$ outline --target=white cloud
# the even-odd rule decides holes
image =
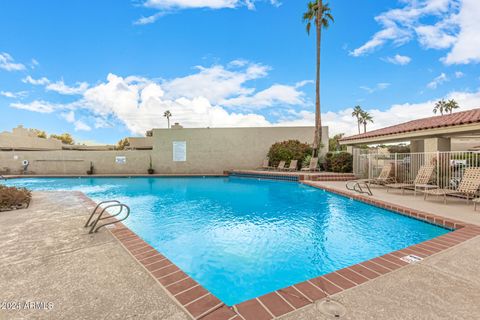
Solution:
[[[432,89],[436,89],[437,87],[445,82],[449,81],[449,80],[448,76],[444,73],[441,73],[440,75],[435,78],[429,83],[427,85],[428,88]]]
[[[76,95],[84,93],[87,89],[89,85],[85,82],[78,82],[77,81],[76,86],[69,86],[65,85],[64,81],[62,80],[61,80],[54,83],[51,83],[46,86],[46,90],[48,91],[52,91],[65,95]]]
[[[14,92],[8,91],[0,91],[0,95],[9,98],[23,98],[27,96],[29,92],[25,91]]]
[[[203,8],[216,10],[221,9],[232,9],[241,7],[245,7],[249,10],[255,10],[255,3],[260,0],[143,0],[143,7],[160,10],[157,13],[146,17],[142,17],[133,23],[137,25],[144,25],[153,23],[163,16],[178,10],[189,9],[199,9]],[[275,7],[279,7],[282,3],[278,0],[269,0],[270,4]]]
[[[72,123],[75,121],[75,113],[73,111],[69,111],[69,112],[62,113],[59,115],[67,121],[67,122]]]
[[[462,78],[466,75],[462,72],[460,71],[456,71],[458,72],[455,72],[455,76],[458,80],[458,78]]]
[[[211,101],[213,104],[217,104],[226,99],[234,95],[249,95],[256,90],[245,86],[246,82],[265,77],[270,69],[268,66],[248,62],[240,68],[230,69],[220,65],[216,65],[207,68],[199,66],[195,68],[199,71],[191,75],[163,82],[161,87],[165,92],[166,99],[175,99],[181,97],[192,98],[200,96],[204,97]]]
[[[46,85],[50,83],[50,81],[48,78],[44,77],[37,79],[32,78],[29,74],[28,76],[23,79],[22,78],[22,82],[34,85]]]
[[[62,108],[63,108],[63,105],[59,105],[48,102],[41,100],[35,100],[35,101],[28,103],[14,103],[10,104],[11,107],[35,112],[44,113],[50,113],[57,109]]]
[[[82,121],[80,120],[78,120],[74,122],[74,127],[75,131],[91,131],[91,127]]]
[[[18,63],[15,62],[12,56],[7,53],[3,52],[4,53],[0,52],[0,69],[3,69],[7,71],[18,71],[25,70],[26,68],[24,64]]]
[[[39,65],[39,63],[36,59],[32,58],[31,61],[30,66],[33,70],[34,69]]]
[[[144,6],[151,8],[160,9],[182,9],[205,8],[216,9],[229,8],[233,8],[237,7],[241,5],[248,5],[252,1],[234,0],[148,0],[144,2]]]
[[[397,46],[405,44],[416,39],[424,49],[451,50],[442,60],[446,64],[464,64],[480,62],[480,35],[478,31],[480,27],[480,0],[399,0],[403,7],[389,10],[374,18],[381,26],[381,30],[376,33],[364,44],[349,53],[356,57],[368,54],[390,42]]]
[[[77,131],[91,131],[91,127],[84,122],[80,120],[76,120],[75,113],[72,111],[68,111],[70,112],[65,112],[60,114],[61,117],[65,119],[68,123],[72,123],[74,126],[74,130]]]
[[[76,95],[83,94],[89,87],[88,83],[84,82],[77,82],[75,86],[69,86],[65,84],[63,80],[52,82],[46,77],[42,77],[38,79],[33,79],[30,75],[21,80],[22,82],[34,85],[40,85],[45,86],[46,91],[53,91],[65,95]]]
[[[416,103],[395,104],[384,110],[372,109],[366,109],[373,117],[374,123],[368,124],[367,129],[369,131],[382,128],[417,119],[434,116],[433,112],[433,108],[436,102],[441,98],[454,99],[459,103],[462,111],[479,108],[480,104],[480,90],[473,92],[453,92],[444,97],[440,97],[427,101]],[[348,108],[334,112],[328,112],[322,113],[322,125],[329,126],[329,135],[332,136],[339,133],[344,133],[348,136],[358,134],[355,120],[351,115],[353,108]],[[294,120],[284,120],[276,125],[293,125],[297,126],[306,125],[312,125],[314,122],[314,112],[303,111],[296,113],[292,113]]]
[[[477,0],[463,0],[463,5],[458,17],[458,22],[460,30],[452,49],[443,60],[444,63],[448,65],[455,64],[461,64],[476,63],[480,62],[480,15],[480,2]]]
[[[304,105],[304,93],[291,86],[276,84],[264,90],[251,95],[244,95],[222,101],[221,105],[229,107],[239,107],[258,108],[262,108],[280,104],[287,105],[295,105],[299,106]]]
[[[370,95],[371,94],[375,92],[387,89],[391,84],[389,83],[378,83],[374,86],[376,87],[361,86],[360,89],[367,91]]]
[[[386,127],[413,120],[423,118],[434,116],[433,112],[433,108],[436,102],[442,98],[449,99],[455,99],[459,104],[462,111],[474,109],[480,107],[480,90],[473,92],[465,92],[455,91],[450,93],[445,97],[440,97],[427,101],[416,103],[412,103],[394,104],[385,110],[371,109],[365,108],[373,117],[374,123],[368,124],[367,129],[369,131]],[[330,111],[322,113],[322,125],[329,127],[329,135],[332,136],[339,133],[344,133],[347,135],[353,135],[358,134],[355,120],[351,115],[353,108],[347,108],[334,112]],[[298,112],[291,112],[292,120],[283,120],[275,124],[281,126],[294,126],[313,125],[315,113],[307,111],[302,111]]]
[[[390,63],[398,65],[402,65],[402,66],[406,65],[410,63],[412,59],[408,56],[405,56],[397,54],[395,56],[391,57],[384,58],[383,60]]]
[[[273,108],[277,110],[305,105],[304,94],[300,89],[312,81],[302,81],[293,85],[276,84],[261,90],[248,86],[251,81],[266,77],[270,67],[246,61],[242,63],[231,63],[226,66],[216,65],[209,67],[196,67],[195,71],[189,75],[159,82],[145,78],[133,76],[125,77],[109,74],[105,81],[87,89],[82,93],[82,98],[68,104],[58,105],[36,100],[30,104],[12,103],[12,107],[41,112],[61,112],[64,119],[75,124],[77,130],[87,130],[86,126],[92,127],[84,122],[84,126],[76,120],[74,112],[81,111],[91,113],[96,128],[112,126],[112,122],[121,121],[132,133],[141,134],[154,127],[165,127],[166,123],[163,114],[167,109],[173,113],[172,120],[189,127],[261,126],[273,125],[264,116],[252,112],[261,108]]]

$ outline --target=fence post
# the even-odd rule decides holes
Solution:
[[[395,181],[398,181],[397,168],[397,161],[398,155],[399,154],[395,153],[394,161],[395,171],[394,170],[395,174]]]

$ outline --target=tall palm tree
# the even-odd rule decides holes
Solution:
[[[433,110],[434,114],[437,114],[438,111],[442,116],[447,110],[447,102],[443,99],[437,102],[436,103]]]
[[[170,118],[172,115],[170,111],[168,110],[164,112],[164,117],[168,118],[167,119],[168,128],[170,128]]]
[[[364,112],[361,106],[357,105],[358,106],[355,106],[352,113],[352,117],[355,117],[357,120],[358,133],[360,134],[361,133],[360,128],[360,126],[362,122],[360,121],[361,115]]]
[[[315,119],[315,133],[313,147],[314,145],[314,155],[318,155],[321,137],[321,119],[320,96],[320,76],[321,54],[321,34],[322,28],[327,29],[329,26],[334,20],[328,3],[323,4],[323,0],[309,1],[307,5],[307,10],[303,15],[303,20],[306,24],[307,33],[310,34],[312,24],[312,20],[315,24],[316,30],[316,92]]]
[[[453,111],[454,110],[460,108],[459,104],[454,99],[450,99],[446,104],[446,109],[445,111],[450,113],[451,115]]]
[[[366,127],[368,122],[374,123],[373,122],[373,118],[368,112],[364,111],[362,111],[362,113],[360,115],[360,121],[363,125],[364,127],[364,133],[368,132],[367,131]]]

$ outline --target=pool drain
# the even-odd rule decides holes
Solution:
[[[336,319],[343,317],[346,313],[346,309],[343,305],[336,301],[329,299],[321,301],[319,301],[316,305],[317,310],[318,310],[323,313],[323,314]]]

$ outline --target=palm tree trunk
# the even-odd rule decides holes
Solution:
[[[314,154],[318,157],[319,153],[321,138],[321,119],[320,96],[320,76],[321,54],[321,16],[323,4],[323,0],[318,0],[317,3],[318,7],[317,8],[316,27],[317,37],[316,49],[317,53],[316,62],[316,96],[315,119],[315,126],[314,149]]]
[[[358,130],[358,134],[361,134],[361,128],[360,121],[357,117],[357,124]]]
[[[367,123],[366,122],[362,123],[364,124],[364,133],[368,132],[367,131],[366,126],[367,128]]]
[[[170,128],[170,124],[169,117],[167,117],[168,128]]]

